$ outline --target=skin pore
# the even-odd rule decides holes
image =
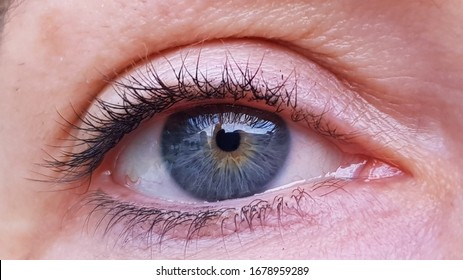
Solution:
[[[142,1],[104,0],[94,1],[24,0],[14,4],[7,15],[0,44],[0,82],[2,90],[0,138],[0,259],[123,258],[181,259],[185,258],[216,259],[291,259],[376,258],[451,259],[463,257],[463,150],[462,146],[463,68],[463,2],[456,0],[418,1],[320,1],[170,1],[146,0]],[[270,72],[275,64],[289,77],[292,69],[301,70],[321,89],[314,92],[336,103],[327,115],[343,129],[362,132],[349,143],[330,139],[343,153],[360,154],[401,170],[401,175],[369,182],[352,182],[333,192],[309,192],[315,201],[312,205],[307,195],[299,205],[303,212],[298,219],[287,209],[281,216],[269,214],[269,219],[253,229],[243,228],[234,234],[220,235],[221,226],[207,228],[210,235],[194,238],[186,246],[184,240],[168,237],[160,244],[152,244],[135,232],[119,241],[124,225],[118,224],[107,234],[97,224],[104,217],[97,213],[89,219],[90,208],[76,209],[88,191],[105,190],[112,198],[150,206],[150,199],[110,188],[98,180],[98,168],[93,181],[83,180],[68,183],[37,182],[57,175],[42,165],[47,155],[56,156],[64,149],[60,140],[69,136],[64,123],[80,124],[76,113],[92,110],[97,96],[112,96],[106,80],[117,80],[127,72],[149,62],[161,64],[178,58],[201,48],[208,59],[220,61],[224,56],[213,55],[228,50],[237,61],[246,62],[247,54],[266,49],[270,53],[262,62],[262,69]],[[221,206],[241,208],[252,200],[226,201]],[[315,100],[301,92],[298,97],[304,106],[312,106]],[[295,190],[294,186],[275,191],[281,196],[289,199]],[[274,200],[275,193],[264,193],[259,198],[268,201]],[[325,88],[333,97],[323,96]]]

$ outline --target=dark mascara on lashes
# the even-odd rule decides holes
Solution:
[[[291,76],[284,79],[276,86],[272,86],[257,76],[260,68],[253,72],[247,66],[243,68],[237,65],[239,71],[234,72],[229,65],[225,64],[222,71],[221,80],[217,81],[210,80],[198,70],[193,75],[182,66],[179,71],[172,70],[177,82],[173,84],[167,84],[157,73],[153,65],[148,64],[146,73],[139,77],[132,75],[119,81],[113,82],[113,88],[122,102],[117,104],[99,99],[95,102],[99,114],[86,113],[80,116],[81,124],[71,126],[76,136],[70,139],[75,146],[86,146],[84,150],[77,152],[63,152],[64,160],[54,159],[47,162],[46,166],[53,169],[59,176],[56,181],[66,183],[89,177],[100,164],[107,152],[117,145],[124,136],[134,130],[144,121],[149,119],[181,102],[222,100],[260,102],[272,107],[276,113],[286,108],[291,109],[291,121],[305,121],[321,134],[332,136],[337,134],[332,130],[326,130],[321,126],[323,114],[315,115],[297,107],[297,92],[296,81],[290,80]],[[96,225],[95,231],[102,229],[105,235],[116,234],[117,239],[125,243],[136,236],[146,241],[147,247],[161,243],[163,239],[176,238],[184,239],[186,243],[211,231],[214,224],[223,237],[227,234],[257,227],[269,222],[269,217],[279,223],[283,214],[308,216],[300,209],[301,201],[305,199],[312,200],[311,196],[303,189],[298,189],[293,196],[286,198],[276,195],[272,201],[255,199],[241,207],[229,208],[190,209],[185,211],[162,209],[162,205],[140,205],[136,203],[119,201],[100,191],[90,191],[75,205],[78,209],[87,208],[87,223],[94,217],[99,221]],[[316,183],[313,187],[329,189],[341,187],[346,181],[329,179]],[[184,235],[174,235],[181,227]]]
[[[70,183],[89,176],[100,164],[107,152],[117,145],[124,136],[138,127],[142,121],[149,119],[181,102],[229,99],[234,101],[243,100],[254,102],[262,102],[267,105],[275,108],[275,112],[280,112],[284,106],[291,108],[291,120],[296,121],[305,120],[309,125],[319,129],[321,134],[332,135],[336,133],[330,130],[322,131],[320,125],[323,114],[314,115],[297,108],[297,97],[296,86],[288,87],[289,78],[283,79],[279,85],[271,86],[263,80],[257,77],[258,69],[252,73],[249,68],[239,68],[238,74],[226,63],[223,68],[222,77],[220,82],[208,81],[207,76],[198,71],[194,74],[189,72],[183,67],[178,71],[174,73],[177,80],[176,84],[170,85],[164,82],[152,65],[147,64],[147,73],[140,78],[129,76],[123,80],[114,82],[113,86],[122,103],[117,105],[97,98],[96,104],[101,115],[89,113],[79,117],[81,121],[81,125],[73,125],[71,129],[75,135],[68,140],[75,146],[88,146],[82,151],[64,151],[61,158],[53,158],[45,162],[44,166],[49,168],[57,174],[56,182],[61,183]]]

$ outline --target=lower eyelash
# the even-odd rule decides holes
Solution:
[[[134,203],[122,202],[100,191],[89,193],[77,206],[80,211],[86,211],[88,216],[86,220],[87,226],[93,225],[95,233],[100,232],[105,236],[109,236],[120,245],[132,244],[135,242],[140,249],[152,249],[153,245],[162,248],[163,242],[174,241],[184,242],[185,251],[190,243],[205,238],[224,238],[233,234],[238,235],[246,230],[253,231],[259,229],[285,227],[293,223],[299,223],[303,220],[310,225],[316,224],[320,214],[321,203],[317,198],[341,189],[349,182],[345,180],[329,179],[304,188],[298,187],[292,191],[292,195],[288,197],[276,196],[271,200],[255,199],[246,205],[239,208],[221,208],[212,210],[204,207],[200,210],[187,212],[181,211],[159,209],[151,206],[141,206]],[[317,197],[313,195],[317,190]]]
[[[286,77],[275,87],[258,78],[259,68],[254,72],[236,65],[239,70],[236,74],[228,64],[223,65],[222,81],[211,81],[200,72],[190,73],[183,66],[179,71],[172,70],[177,79],[176,84],[168,86],[157,74],[153,66],[148,64],[147,73],[140,82],[135,76],[130,76],[124,80],[114,83],[114,88],[121,101],[119,104],[96,99],[98,113],[79,116],[80,124],[69,124],[71,147],[84,147],[78,151],[63,152],[62,157],[54,158],[45,162],[44,166],[56,172],[57,178],[53,181],[59,183],[73,183],[87,178],[90,186],[93,171],[97,169],[106,154],[127,134],[137,128],[140,123],[170,108],[179,102],[215,100],[226,99],[237,101],[261,102],[273,107],[276,112],[281,112],[285,107],[291,109],[291,119],[296,122],[303,121],[320,134],[341,140],[346,137],[328,126],[323,113],[316,115],[297,107],[297,83],[295,76]],[[186,249],[192,241],[208,238],[220,238],[262,228],[276,228],[297,223],[303,220],[310,225],[316,224],[321,207],[317,198],[312,197],[316,190],[327,189],[325,194],[341,188],[349,181],[329,178],[304,189],[298,187],[290,197],[277,196],[270,200],[254,200],[240,208],[221,208],[215,203],[208,207],[197,207],[190,211],[165,210],[162,206],[144,205],[123,201],[101,191],[87,192],[76,206],[80,213],[87,214],[86,223],[96,233],[101,233],[115,242],[123,245],[135,242],[142,248],[162,247],[164,243],[170,241],[183,242]],[[288,82],[294,82],[294,87],[288,86]]]

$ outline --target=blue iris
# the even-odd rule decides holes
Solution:
[[[162,135],[161,145],[163,158],[173,180],[183,189],[197,198],[208,201],[216,201],[244,197],[265,191],[269,182],[278,174],[284,163],[289,151],[290,141],[289,132],[285,123],[278,115],[269,112],[246,107],[231,105],[207,105],[188,110],[175,113],[168,117]]]

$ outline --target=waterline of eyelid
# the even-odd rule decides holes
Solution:
[[[327,174],[327,178],[314,178],[307,180],[298,180],[272,190],[251,197],[216,203],[207,203],[189,204],[161,201],[139,204],[136,199],[124,198],[131,202],[124,202],[123,197],[112,198],[110,194],[99,191],[88,194],[81,202],[79,208],[87,212],[86,226],[93,229],[95,233],[101,233],[122,246],[133,246],[152,249],[156,247],[162,250],[164,243],[172,241],[176,243],[184,243],[186,249],[191,242],[196,242],[204,239],[211,240],[234,235],[238,236],[247,231],[253,231],[258,228],[265,230],[277,230],[281,227],[310,227],[322,223],[325,216],[332,212],[330,204],[326,202],[325,197],[341,191],[342,199],[345,199],[345,192],[350,185],[356,181],[355,189],[362,188],[362,183],[381,178],[366,177],[336,178],[336,174]],[[352,174],[378,174],[374,168],[384,171],[386,165],[362,161],[351,166]],[[349,168],[343,167],[337,177],[343,177]],[[165,204],[175,204],[175,210],[167,210],[172,208]],[[236,204],[243,205],[237,208]]]
[[[368,160],[364,159],[359,162],[350,164],[351,165],[339,167],[335,172],[329,172],[324,175],[308,179],[300,179],[284,185],[267,190],[262,194],[270,193],[302,185],[318,182],[322,180],[363,180],[364,182],[368,182],[376,180],[390,178],[396,176],[402,175],[403,173],[400,169],[383,164],[376,160]],[[254,196],[260,195],[258,193]]]
[[[294,178],[291,182],[283,184],[279,186],[269,186],[266,191],[255,194],[250,197],[257,197],[263,194],[271,193],[302,185],[311,184],[315,184],[321,181],[332,180],[361,180],[366,182],[398,176],[403,174],[399,169],[388,165],[373,159],[366,160],[362,158],[352,159],[352,163],[338,167],[336,171],[327,173],[319,176],[308,178]],[[176,199],[162,198],[157,199],[171,203],[178,203],[184,205],[189,205],[204,204],[211,203],[202,200],[189,198],[189,202],[184,199],[178,199],[180,198],[184,198],[185,194],[181,190],[177,190],[177,194]],[[136,183],[140,181],[140,178],[132,178],[134,174],[128,174],[126,177],[126,187],[138,193],[145,194],[135,188]]]

